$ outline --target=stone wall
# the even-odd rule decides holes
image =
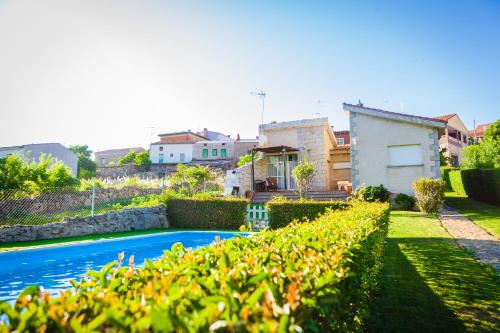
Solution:
[[[130,231],[137,230],[160,229],[165,229],[169,227],[165,207],[161,205],[150,207],[125,209],[87,217],[78,217],[66,218],[61,222],[55,222],[47,224],[34,226],[17,225],[0,228],[0,243],[23,241],[29,241],[45,239],[51,239],[86,235]]]
[[[121,165],[105,166],[97,167],[96,174],[97,178],[113,178],[111,179],[133,176],[138,174],[142,172],[140,172],[137,165],[133,164],[124,164],[126,165]]]

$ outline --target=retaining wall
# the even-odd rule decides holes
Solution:
[[[76,217],[66,218],[61,222],[55,222],[42,225],[32,226],[20,225],[0,227],[0,243],[23,241],[29,241],[45,239],[51,239],[96,234],[101,234],[126,231],[156,229],[165,229],[169,227],[165,207],[162,205],[150,207],[125,209],[87,217]]]

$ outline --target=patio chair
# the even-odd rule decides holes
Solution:
[[[267,191],[277,191],[278,189],[277,179],[273,177],[267,177],[266,179],[266,183]]]

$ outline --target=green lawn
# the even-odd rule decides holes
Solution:
[[[495,206],[471,199],[470,199],[465,195],[461,195],[454,192],[447,192],[445,202],[451,207],[470,218],[475,223],[486,230],[490,233],[500,238],[500,207]]]
[[[379,332],[500,332],[500,280],[491,267],[478,263],[468,251],[458,247],[453,239],[441,226],[436,218],[423,216],[419,213],[411,212],[392,212],[388,244],[386,249],[385,262],[381,275],[381,290],[371,305],[374,316],[368,326],[368,331]]]

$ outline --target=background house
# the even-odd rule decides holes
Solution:
[[[30,162],[34,161],[34,162],[38,163],[42,154],[49,155],[53,158],[59,160],[71,169],[73,176],[77,177],[78,165],[78,156],[59,143],[44,143],[40,144],[30,144],[18,146],[6,147],[0,147],[0,159],[13,154],[26,158]]]
[[[328,191],[332,189],[331,179],[332,175],[331,152],[336,146],[336,140],[327,118],[317,118],[277,123],[277,122],[261,125],[260,130],[261,134],[259,147],[254,149],[260,154],[253,164],[248,164],[235,170],[241,194],[248,190],[252,190],[252,167],[255,182],[263,181],[269,177],[276,179],[279,190],[285,191],[297,189],[292,175],[292,171],[300,161],[307,157],[315,166],[316,174],[312,183],[312,191]]]
[[[457,114],[454,113],[435,117],[434,118],[439,120],[446,121],[447,125],[443,134],[439,140],[440,149],[443,149],[444,156],[448,157],[450,161],[450,165],[457,167],[461,165],[462,155],[462,149],[468,145],[468,130]]]
[[[110,165],[114,165],[118,164],[118,159],[124,156],[130,152],[130,151],[134,151],[135,153],[139,153],[146,150],[141,147],[134,147],[132,148],[126,148],[114,149],[99,151],[94,153],[97,167],[105,167]]]
[[[481,141],[484,137],[484,134],[488,127],[490,127],[492,123],[488,123],[484,124],[481,124],[476,126],[476,128],[468,132],[469,139],[470,138],[474,138],[474,142],[477,143]]]
[[[193,157],[193,147],[196,142],[209,140],[208,138],[188,130],[189,131],[176,132],[161,134],[159,133],[160,141],[150,145],[150,159],[153,164],[169,164],[188,163],[192,161]]]
[[[390,192],[399,193],[413,194],[412,183],[420,177],[440,178],[439,143],[439,138],[446,128],[446,121],[438,119],[391,112],[382,110],[365,107],[361,105],[353,105],[344,103],[343,108],[349,115],[350,123],[351,155],[351,169],[353,188],[357,188],[363,185],[384,185]]]

